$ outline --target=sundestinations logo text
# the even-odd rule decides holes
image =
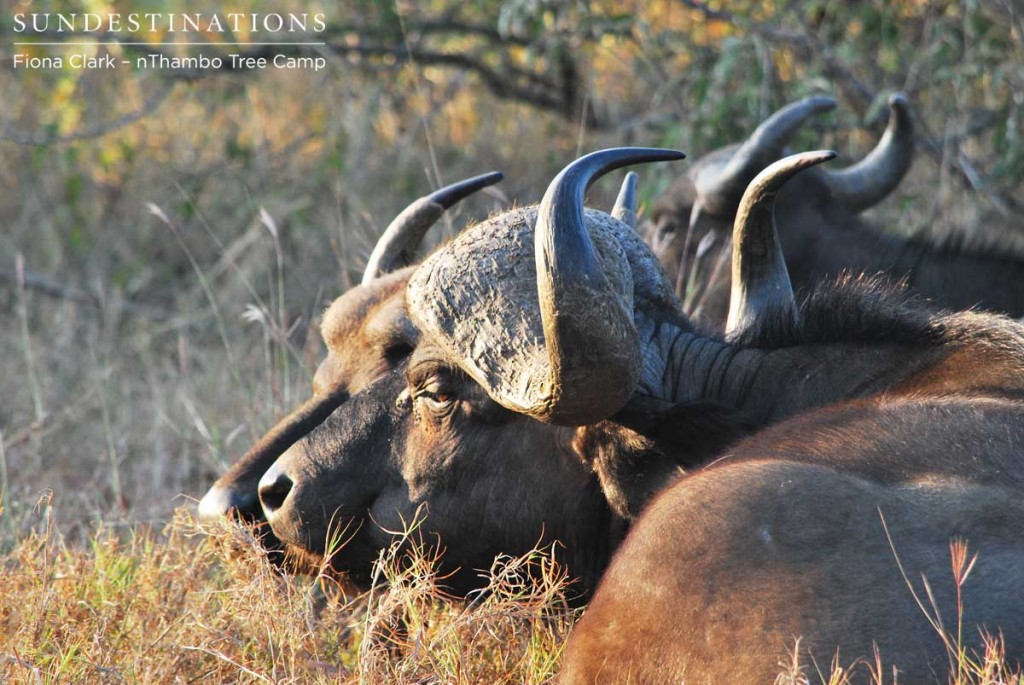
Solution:
[[[138,33],[142,32],[191,33],[319,33],[326,29],[325,17],[323,13],[177,13],[51,13],[18,13],[13,16],[15,33],[26,35],[37,34],[94,33]]]

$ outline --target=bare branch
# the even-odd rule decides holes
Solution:
[[[168,312],[151,306],[124,301],[109,302],[94,294],[70,287],[55,281],[42,274],[27,270],[20,274],[0,270],[0,282],[5,282],[13,286],[33,290],[54,299],[69,301],[88,306],[100,310],[110,307],[135,315],[158,321],[164,321],[170,318]]]
[[[17,129],[11,123],[4,123],[0,129],[0,138],[24,145],[37,145],[41,146],[87,139],[97,138],[135,123],[141,120],[156,110],[166,99],[173,89],[173,82],[168,81],[157,91],[145,100],[141,107],[136,110],[125,114],[113,120],[86,127],[68,134],[60,135],[32,134],[25,133]]]

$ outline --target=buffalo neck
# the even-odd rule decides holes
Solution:
[[[902,342],[843,340],[794,344],[773,349],[737,345],[669,324],[659,324],[652,332],[646,357],[649,361],[637,397],[673,405],[695,402],[708,402],[742,411],[756,426],[783,419],[801,411],[839,401],[875,395],[892,387],[934,362],[944,351],[934,348],[925,351],[920,345]]]
[[[643,376],[636,395],[644,399],[675,404],[702,401],[711,401],[740,409],[750,384],[756,377],[765,356],[763,351],[742,348],[672,323],[659,322],[651,329],[644,355],[645,365]]]
[[[1024,316],[1024,261],[1005,256],[935,246],[907,240],[895,268],[897,274],[906,276],[910,285],[923,295],[951,309],[960,310],[974,307],[1003,312],[1015,317]]]

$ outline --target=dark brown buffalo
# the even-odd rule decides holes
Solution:
[[[201,520],[211,522],[234,516],[248,523],[265,523],[258,498],[257,484],[268,467],[298,438],[307,434],[345,400],[394,367],[407,356],[415,341],[416,332],[405,313],[404,290],[412,269],[402,267],[410,263],[425,234],[444,211],[472,193],[501,180],[502,174],[493,172],[452,184],[413,202],[387,227],[370,256],[360,285],[334,300],[322,317],[321,331],[328,353],[313,377],[313,397],[278,423],[219,478],[201,500],[198,509]],[[262,542],[271,550],[279,544],[265,529]]]
[[[840,172],[808,171],[789,183],[777,200],[778,229],[795,289],[806,290],[823,278],[835,277],[844,272],[873,274],[880,272],[908,282],[914,289],[942,306],[958,309],[977,307],[1019,316],[1024,315],[1024,259],[992,248],[974,248],[903,238],[861,218],[860,213],[884,199],[898,184],[912,163],[914,135],[908,104],[902,95],[891,96],[889,124],[877,147],[862,161]],[[790,138],[808,118],[835,107],[834,99],[815,96],[787,106],[769,118],[743,143],[718,150],[699,159],[653,206],[651,219],[642,229],[678,292],[686,295],[686,310],[718,331],[723,326],[729,298],[728,252],[732,227],[741,195],[752,178],[769,163],[781,157]]]
[[[418,341],[418,333],[405,312],[404,292],[388,286],[384,294],[389,331],[401,330],[401,336],[390,336],[408,346],[403,355],[389,358],[402,367],[389,375],[387,367],[377,367],[373,376],[384,389],[389,378],[399,384],[393,392],[368,387],[366,392],[352,392],[353,397],[303,444],[303,460],[296,472],[318,458],[332,463],[330,481],[339,487],[313,493],[309,503],[300,499],[301,490],[292,491],[293,471],[284,477],[268,472],[260,489],[267,515],[277,524],[276,536],[284,535],[294,565],[301,570],[318,569],[335,534],[345,541],[344,549],[331,560],[334,567],[356,582],[366,582],[373,562],[399,531],[427,514],[426,532],[447,542],[446,557],[460,560],[459,566],[445,581],[453,591],[464,593],[481,585],[480,569],[489,567],[498,553],[525,553],[540,543],[558,541],[562,546],[559,557],[575,570],[581,580],[580,595],[589,594],[626,525],[610,511],[593,472],[584,466],[572,448],[573,431],[521,418],[490,401],[482,390],[458,375],[448,381],[466,383],[458,393],[478,430],[463,434],[425,429],[415,436],[421,441],[401,454],[394,438],[394,414],[408,415],[408,398],[399,398],[406,384],[405,359]],[[366,334],[349,335],[332,344],[327,325],[342,311],[354,322],[364,315],[348,294],[336,302],[325,316],[324,334],[331,353],[317,375],[343,353],[349,368],[358,368],[374,357],[362,342]],[[627,174],[611,215],[635,229],[635,174]],[[498,496],[519,500],[514,513],[474,521],[458,515]],[[594,528],[574,524],[573,512],[585,510]],[[460,477],[460,490],[447,493],[443,482]],[[409,269],[385,278],[405,284]],[[289,515],[299,517],[301,530],[289,530]],[[480,470],[479,465],[491,459],[498,467]],[[495,445],[507,458],[495,459]],[[545,527],[561,520],[570,525]],[[352,330],[332,323],[331,329]],[[314,483],[315,473],[302,483]]]
[[[1024,390],[1022,329],[998,316],[936,313],[875,284],[854,281],[817,291],[801,308],[795,307],[771,225],[770,202],[786,177],[828,155],[801,156],[759,180],[737,223],[736,295],[729,343],[701,336],[687,323],[651,255],[628,228],[599,212],[582,209],[583,190],[595,176],[625,163],[664,158],[662,152],[618,150],[587,156],[558,175],[540,206],[513,210],[470,229],[417,268],[407,291],[408,309],[421,335],[407,362],[359,393],[278,460],[261,481],[260,494],[273,531],[297,551],[318,558],[330,549],[333,566],[365,581],[379,552],[408,521],[425,514],[420,533],[445,547],[444,568],[458,593],[479,585],[475,570],[489,567],[495,552],[519,553],[539,541],[560,541],[559,557],[591,588],[625,527],[651,493],[676,480],[670,494],[692,481],[679,470],[726,457],[695,473],[697,486],[713,494],[685,516],[648,525],[645,513],[627,543],[641,552],[620,552],[614,565],[620,583],[632,582],[636,607],[623,618],[613,590],[601,590],[587,616],[567,655],[567,677],[626,682],[632,672],[648,681],[723,681],[731,674],[771,676],[796,634],[826,662],[837,644],[852,659],[874,635],[893,649],[887,656],[913,673],[934,666],[942,653],[905,611],[888,624],[884,617],[907,590],[889,582],[893,558],[873,556],[857,567],[880,593],[861,613],[811,601],[831,588],[837,598],[857,584],[812,541],[831,539],[844,562],[877,542],[872,527],[853,511],[843,518],[844,486],[874,492],[883,512],[892,505],[894,538],[917,525],[923,536],[902,551],[917,565],[946,555],[950,536],[970,533],[982,550],[992,546],[993,564],[974,581],[988,593],[967,618],[972,640],[978,623],[1003,627],[1017,651],[1019,603],[1012,565],[1020,549],[1002,538],[995,512],[975,506],[974,488],[989,488],[1002,506],[1020,490],[1020,398]],[[652,561],[642,555],[661,545],[682,555],[671,536],[704,540],[695,557],[716,556],[726,568],[739,546],[713,547],[719,532],[759,530],[767,497],[730,499],[729,444],[748,429],[778,423],[773,466],[749,484],[776,484],[774,466],[831,474],[822,491],[807,489],[809,480],[793,480],[793,508],[776,507],[773,520],[820,519],[817,536],[795,541],[799,576],[819,583],[822,592],[762,601],[733,575],[719,576],[728,601],[711,592],[687,606],[686,582],[719,582],[689,575],[689,559]],[[720,672],[701,660],[703,646],[678,639],[677,627],[656,622],[640,641],[629,638],[639,616],[661,616],[675,607],[688,618],[692,640],[708,639],[734,670]],[[754,621],[741,655],[717,633],[716,597],[733,622]],[[816,507],[834,484],[840,525]],[[926,428],[949,407],[948,434],[903,434]],[[766,592],[779,571],[743,575]],[[760,562],[756,547],[734,563],[746,570]],[[907,523],[906,511],[923,516],[939,505],[943,513]],[[786,525],[767,530],[769,540],[786,540]],[[862,433],[879,438],[870,448],[854,439]],[[835,407],[835,424],[815,424]],[[528,417],[571,425],[552,429]],[[830,444],[850,443],[830,457]],[[730,508],[711,516],[719,499]],[[643,587],[666,589],[645,597]],[[650,632],[673,637],[659,643]]]

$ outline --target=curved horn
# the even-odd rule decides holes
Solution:
[[[708,169],[706,173],[698,173],[695,182],[698,198],[704,209],[718,215],[729,215],[734,211],[748,184],[755,175],[782,155],[786,144],[799,127],[811,116],[833,109],[836,105],[835,98],[827,96],[814,96],[793,103],[779,110],[763,122],[745,142],[741,144],[723,168]]]
[[[457,182],[418,199],[408,206],[394,219],[381,236],[369,258],[361,281],[364,285],[384,274],[395,270],[411,262],[413,255],[427,231],[440,217],[444,211],[459,201],[483,188],[499,182],[503,177],[502,172],[492,172]]]
[[[630,171],[626,174],[611,213],[612,217],[618,219],[632,228],[635,229],[637,225],[636,202],[636,188],[638,180],[638,173]]]
[[[726,335],[731,340],[781,319],[793,324],[798,322],[798,314],[792,288],[774,223],[774,199],[787,180],[804,169],[832,159],[836,156],[835,152],[826,150],[796,154],[775,162],[755,177],[742,197],[735,221],[733,234],[732,285]]]
[[[824,177],[834,199],[845,204],[856,213],[876,204],[886,197],[899,183],[911,165],[914,151],[914,130],[907,98],[901,93],[895,93],[889,97],[890,114],[886,130],[876,147],[860,162],[844,169],[828,172]]]
[[[347,399],[349,393],[339,388],[328,394],[308,400],[282,419],[263,435],[222,477],[218,479],[199,503],[198,512],[201,520],[218,520],[228,515],[231,509],[243,509],[258,505],[258,501],[254,499],[259,479],[284,451],[319,425],[339,406]]]
[[[560,172],[550,184],[538,208],[534,239],[539,303],[548,366],[537,375],[542,386],[535,403],[526,410],[541,420],[568,425],[581,425],[605,418],[624,406],[639,380],[641,358],[631,304],[621,302],[610,286],[587,228],[583,204],[585,190],[601,175],[630,164],[683,159],[685,155],[677,151],[648,148],[616,148],[592,153],[575,161]]]

